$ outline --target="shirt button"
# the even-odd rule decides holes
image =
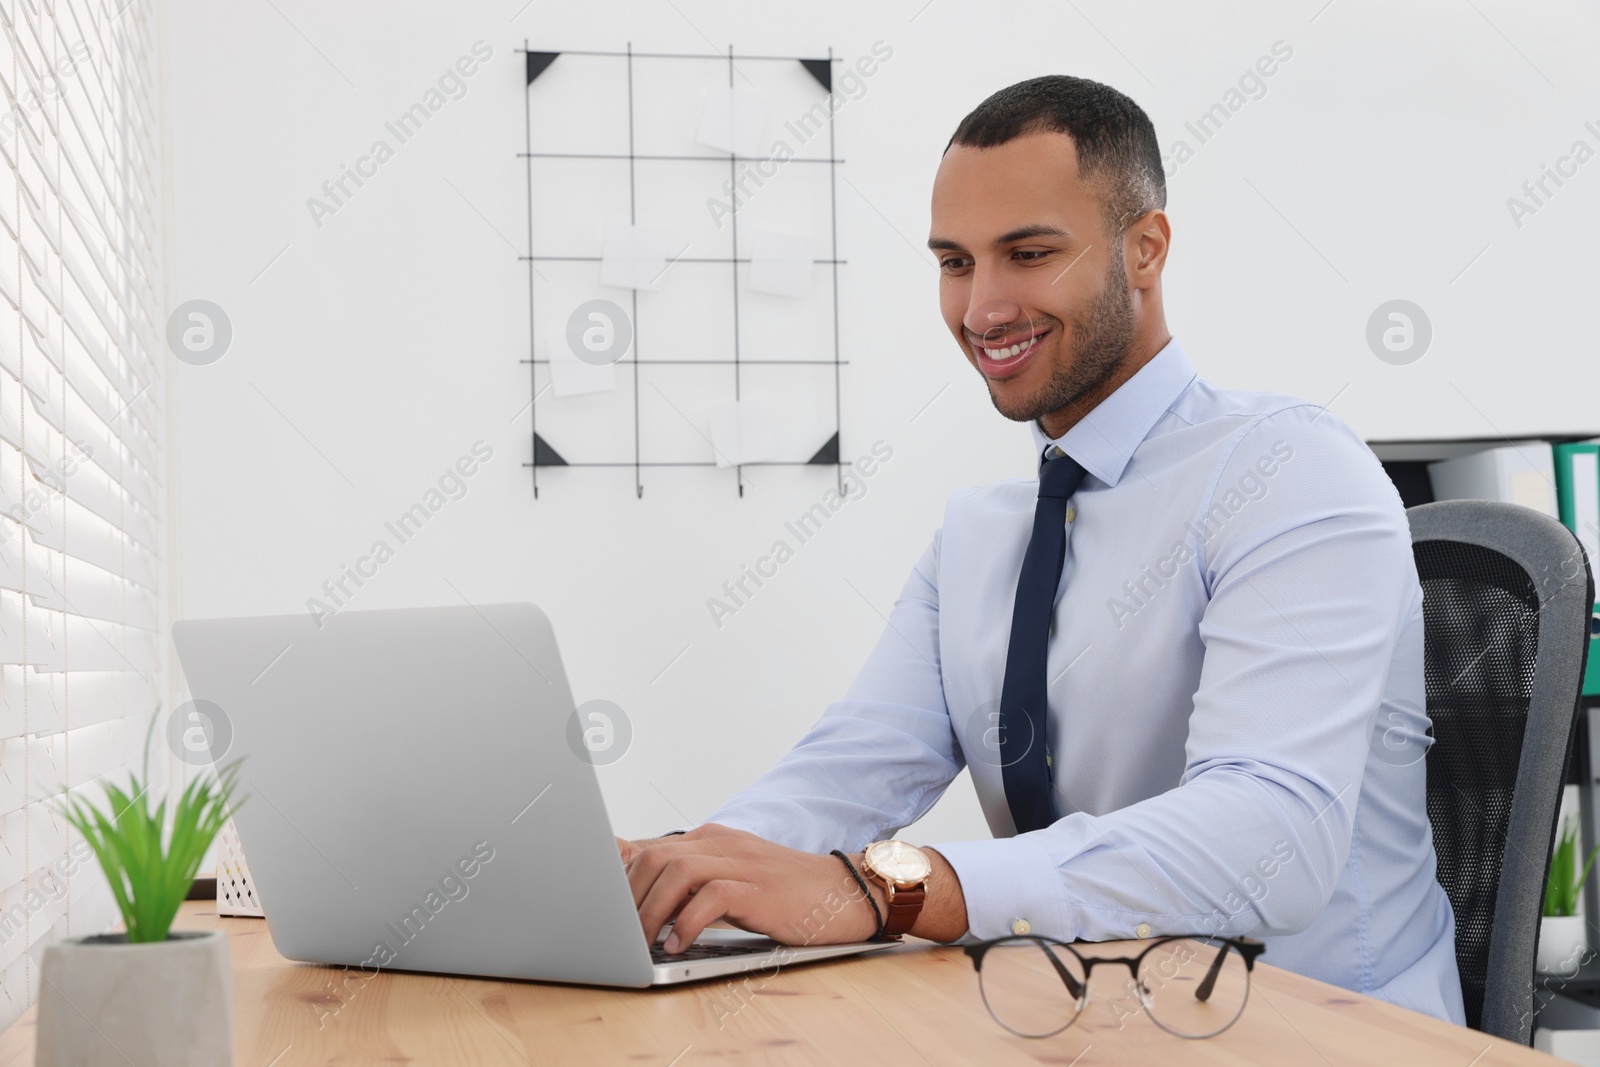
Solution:
[[[1074,521],[1076,517],[1076,511],[1075,506],[1069,505],[1066,512],[1066,520],[1069,524]]]
[[[1151,928],[1148,923],[1142,922],[1137,927],[1135,931],[1136,935],[1139,939],[1145,939],[1149,937],[1151,933]]]
[[[1010,927],[1012,935],[1021,936],[1028,935],[1031,931],[1031,925],[1027,919],[1023,918],[1018,918],[1013,921]]]

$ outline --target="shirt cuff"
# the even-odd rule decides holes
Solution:
[[[1068,941],[1077,938],[1068,918],[1061,871],[1047,850],[1029,834],[1008,838],[927,845],[944,857],[959,878],[967,912],[968,936],[958,943],[999,938],[1029,932]]]

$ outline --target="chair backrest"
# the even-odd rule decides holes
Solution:
[[[1469,1026],[1527,1045],[1531,1040],[1535,957],[1544,888],[1586,656],[1595,585],[1577,539],[1557,521],[1523,506],[1490,501],[1454,500],[1408,508],[1414,555],[1424,596],[1427,709],[1435,742],[1427,756],[1427,805],[1438,862],[1436,875],[1455,909],[1457,958]]]

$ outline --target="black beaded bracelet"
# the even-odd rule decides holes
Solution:
[[[873,895],[866,883],[849,859],[840,849],[831,850],[830,854],[838,857],[843,863],[862,891],[871,906],[878,924],[877,931],[871,940],[878,940],[882,938],[885,927],[885,921]]]

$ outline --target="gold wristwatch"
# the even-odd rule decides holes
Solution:
[[[904,841],[888,840],[875,842],[868,846],[863,855],[862,865],[867,876],[876,879],[886,890],[887,904],[881,936],[892,937],[906,933],[912,928],[925,902],[927,885],[931,872],[931,861],[922,850]]]

